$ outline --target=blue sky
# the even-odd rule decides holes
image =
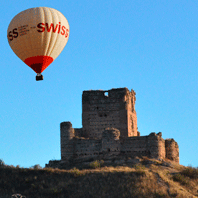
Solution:
[[[180,164],[198,166],[198,133],[198,85],[198,67],[198,1],[170,0],[152,1],[140,0],[102,0],[98,1],[94,0],[64,0],[51,1],[47,0],[21,1],[14,1],[9,0],[1,2],[0,13],[1,20],[0,39],[1,46],[0,51],[1,68],[0,79],[0,158],[7,164],[16,166],[27,167],[39,164],[43,167],[49,160],[60,159],[60,121],[71,121],[74,128],[80,128],[82,111],[81,100],[83,90],[95,90],[100,89],[107,90],[113,88],[125,87],[136,90],[136,109],[138,121],[138,129],[142,135],[147,135],[151,132],[161,132],[164,139],[173,138],[178,142],[180,151]],[[26,9],[41,6],[56,8],[67,18],[70,25],[70,35],[67,45],[60,55],[43,73],[45,81],[35,82],[35,72],[24,64],[12,51],[7,40],[7,29],[10,22],[16,14]]]

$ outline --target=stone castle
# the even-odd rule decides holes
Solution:
[[[137,129],[137,117],[135,109],[136,94],[133,89],[130,91],[126,88],[119,88],[117,89],[112,89],[107,91],[99,90],[83,91],[82,100],[82,128],[72,128],[72,124],[69,122],[63,122],[60,124],[61,142],[61,161],[55,161],[62,164],[66,164],[72,162],[85,161],[89,159],[106,159],[114,157],[124,156],[130,158],[146,156],[150,158],[161,159],[168,159],[173,161],[179,163],[179,148],[177,142],[172,139],[163,140],[161,132],[157,133],[151,133],[147,136],[140,136],[140,133]],[[50,161],[48,166],[53,165],[53,161]]]

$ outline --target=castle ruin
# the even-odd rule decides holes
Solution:
[[[179,163],[179,148],[177,142],[172,139],[163,140],[161,132],[157,133],[151,133],[147,136],[140,136],[140,133],[137,129],[137,117],[135,109],[136,94],[134,90],[129,91],[127,88],[120,88],[116,89],[112,89],[107,91],[97,90],[83,91],[82,100],[82,128],[73,128],[71,122],[63,122],[60,124],[61,142],[61,164],[72,162],[85,161],[90,158],[95,159],[101,159],[116,156],[127,156],[132,158],[146,156],[150,158],[163,159],[168,159],[173,161]]]

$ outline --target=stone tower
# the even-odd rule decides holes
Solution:
[[[166,154],[166,158],[174,161],[179,163],[179,147],[177,143],[174,139],[167,139],[165,140]]]
[[[115,128],[119,130],[121,137],[125,137],[138,136],[137,125],[137,118],[135,108],[135,101],[136,99],[134,90],[129,91],[127,88],[119,88],[117,89],[113,89],[106,91],[100,90],[92,91],[94,90],[88,91],[83,91],[82,100],[82,118],[83,132],[85,137],[94,138],[102,138],[102,131],[109,127]]]
[[[61,138],[61,158],[64,162],[64,160],[68,160],[72,155],[73,157],[73,141],[72,141],[75,134],[74,133],[74,128],[73,130],[71,122],[62,122],[60,125],[61,136],[60,140]]]

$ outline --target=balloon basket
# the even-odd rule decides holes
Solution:
[[[37,81],[43,80],[43,75],[41,74],[37,74],[36,78],[36,82]]]

